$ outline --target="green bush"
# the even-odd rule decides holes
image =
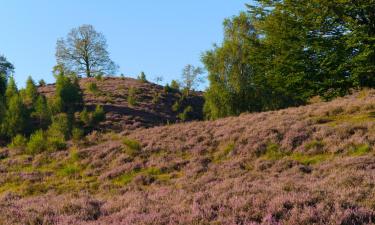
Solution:
[[[193,110],[192,106],[189,106],[185,108],[183,112],[178,115],[178,118],[182,120],[182,121],[186,121],[186,120],[190,119],[191,115],[191,114],[193,111]]]
[[[25,150],[24,149],[26,148],[27,144],[27,138],[26,138],[22,135],[19,134],[15,136],[12,140],[11,144],[9,144],[9,147],[13,149]]]
[[[161,94],[160,93],[156,93],[156,91],[153,95],[152,103],[154,104],[158,104],[160,102]]]
[[[89,126],[90,124],[90,116],[86,108],[83,108],[85,109],[81,112],[80,113],[80,120],[85,126]]]
[[[94,126],[98,125],[100,122],[105,120],[105,113],[103,107],[99,105],[97,105],[95,110],[92,114],[91,119],[91,124]]]
[[[173,89],[178,90],[180,89],[180,85],[176,80],[172,80],[171,83],[170,87]]]
[[[123,140],[123,144],[124,144],[126,148],[125,147],[125,152],[129,155],[133,157],[137,156],[140,153],[141,147],[140,143],[138,141],[129,139],[130,138],[124,138]]]
[[[75,127],[74,129],[73,127],[72,133],[72,137],[73,141],[77,142],[81,140],[84,136],[84,131],[82,129]]]
[[[180,109],[180,103],[181,102],[177,101],[173,104],[172,109],[173,112],[178,112]]]
[[[128,97],[127,96],[128,104],[131,106],[135,106],[137,103],[136,97],[137,93],[137,89],[133,87],[132,86],[129,90]]]
[[[27,153],[32,154],[37,154],[43,152],[47,150],[47,141],[44,134],[43,130],[38,130],[30,136],[30,139],[28,143],[27,144]]]
[[[96,82],[89,82],[86,87],[88,91],[92,93],[93,94],[98,94],[99,92],[98,86],[97,86]]]

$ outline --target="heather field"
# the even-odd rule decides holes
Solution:
[[[70,143],[67,150],[28,155],[20,151],[3,148],[0,153],[0,224],[274,224],[372,224],[375,220],[375,159],[374,155],[375,133],[375,90],[365,90],[354,94],[328,102],[277,111],[249,114],[212,121],[196,122],[124,131],[120,133],[104,133],[94,132],[80,141]]]

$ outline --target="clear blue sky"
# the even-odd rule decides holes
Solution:
[[[233,16],[246,9],[244,5],[251,0],[119,0],[0,0],[1,11],[0,16],[0,26],[2,31],[0,35],[0,54],[4,54],[16,67],[15,76],[18,85],[23,86],[27,76],[32,75],[35,80],[44,79],[48,82],[54,81],[51,71],[55,63],[55,45],[58,38],[66,36],[70,29],[83,24],[91,24],[107,38],[111,57],[120,67],[119,74],[134,77],[144,70],[149,80],[153,80],[157,76],[163,76],[166,82],[180,77],[181,71],[185,64],[201,65],[200,59],[202,52],[212,48],[212,43],[221,43],[223,35],[222,23],[224,19]]]

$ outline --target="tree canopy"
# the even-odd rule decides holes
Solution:
[[[113,75],[119,67],[110,59],[106,40],[103,34],[96,31],[92,25],[82,25],[82,26],[72,29],[67,36],[66,39],[58,39],[56,46],[56,58],[58,64],[64,65],[64,68],[74,72],[79,76],[85,75],[88,77],[92,77],[98,75]]]
[[[248,11],[224,21],[224,41],[220,46],[215,45],[213,50],[207,51],[202,58],[208,72],[210,85],[205,96],[206,100],[205,110],[208,118],[216,118],[248,112],[270,110],[305,104],[312,96],[319,96],[326,100],[349,93],[354,88],[375,87],[375,17],[373,13],[375,9],[375,1],[358,2],[353,0],[335,0],[331,1],[319,0],[301,1],[259,0],[253,5],[248,5]]]

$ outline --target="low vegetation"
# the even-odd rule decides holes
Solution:
[[[58,219],[64,223],[81,224],[106,224],[116,220],[131,224],[148,223],[152,224],[179,223],[189,224],[200,223],[230,224],[235,221],[258,224],[264,223],[307,224],[314,220],[318,224],[325,224],[334,221],[340,224],[367,224],[375,216],[375,210],[372,203],[375,190],[372,168],[374,152],[374,131],[375,121],[372,117],[375,94],[374,90],[368,90],[365,97],[358,98],[360,93],[326,103],[318,103],[308,106],[272,112],[249,114],[213,121],[187,123],[144,129],[122,134],[95,132],[63,150],[49,150],[50,144],[45,145],[45,131],[41,130],[34,133],[26,145],[26,138],[18,134],[10,145],[12,149],[0,150],[2,174],[0,189],[0,214],[1,222],[26,224],[38,221],[51,225]],[[31,142],[40,147],[45,146],[45,151],[31,151]],[[325,122],[317,119],[329,115],[331,120]],[[365,120],[353,120],[361,115],[369,115]],[[19,217],[11,217],[16,211]]]

